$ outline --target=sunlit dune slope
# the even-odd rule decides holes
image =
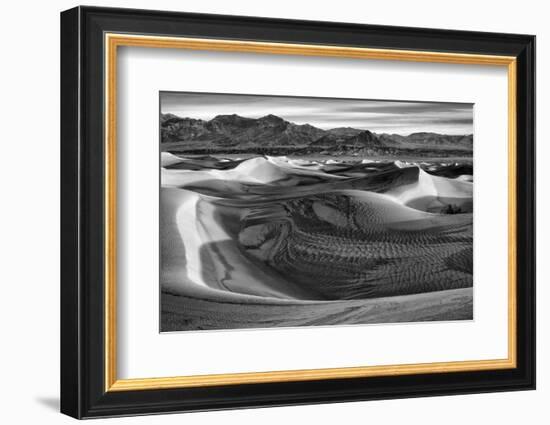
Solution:
[[[190,297],[227,302],[293,305],[340,300],[363,300],[384,297],[400,297],[472,287],[472,183],[462,179],[435,176],[412,164],[359,162],[352,164],[330,164],[283,158],[258,157],[219,167],[215,163],[205,169],[196,170],[173,167],[187,160],[166,154],[162,159],[161,222],[161,281],[163,290],[173,296]]]

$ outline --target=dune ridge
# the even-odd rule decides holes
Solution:
[[[228,304],[245,306],[260,305],[287,306],[288,321],[279,316],[272,326],[303,322],[303,315],[311,314],[311,304],[335,316],[330,321],[341,323],[374,323],[391,316],[395,322],[413,315],[419,320],[435,320],[439,317],[464,318],[471,316],[472,258],[472,209],[473,175],[444,177],[428,170],[433,164],[372,161],[329,161],[257,156],[246,160],[221,158],[184,158],[164,152],[161,158],[161,287],[170,311],[166,310],[163,330],[179,330],[184,319],[174,306],[193,308],[208,301],[222,306],[218,324],[211,323],[216,313],[196,310],[199,316],[184,325],[186,329],[219,328],[224,320],[239,323],[238,327],[252,327],[258,313],[255,307],[229,308]],[[434,168],[438,172],[450,164],[439,164]],[[395,303],[409,306],[400,312]],[[349,309],[361,311],[359,315],[351,314]],[[428,300],[438,306],[430,309]],[[415,308],[414,298],[421,300]]]

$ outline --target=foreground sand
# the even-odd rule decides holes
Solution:
[[[161,327],[163,331],[290,326],[472,319],[472,179],[459,164],[424,164],[360,161],[349,163],[258,157],[240,161],[211,158],[182,158],[163,152],[161,202]]]
[[[450,290],[411,295],[361,300],[352,300],[314,303],[255,303],[251,301],[246,303],[230,302],[176,295],[163,292],[161,302],[162,306],[161,327],[164,331],[254,328],[310,326],[345,325],[372,323],[390,323],[472,319],[472,287],[462,289]]]

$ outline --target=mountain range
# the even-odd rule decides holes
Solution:
[[[181,117],[168,113],[160,116],[161,136],[161,143],[187,151],[239,151],[259,149],[306,149],[310,151],[341,152],[359,152],[372,151],[379,153],[407,150],[442,151],[450,150],[463,152],[471,155],[473,144],[473,135],[449,135],[426,132],[413,133],[407,136],[396,134],[378,133],[349,127],[342,127],[325,130],[306,124],[296,124],[271,114],[257,119],[244,117],[237,115],[219,115],[210,120],[205,120]]]

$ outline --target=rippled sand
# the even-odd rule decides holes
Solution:
[[[163,331],[397,322],[472,319],[472,177],[462,164],[448,164],[357,161],[350,162],[298,160],[281,157],[258,157],[242,160],[215,158],[184,158],[162,153],[161,223],[161,327]]]

